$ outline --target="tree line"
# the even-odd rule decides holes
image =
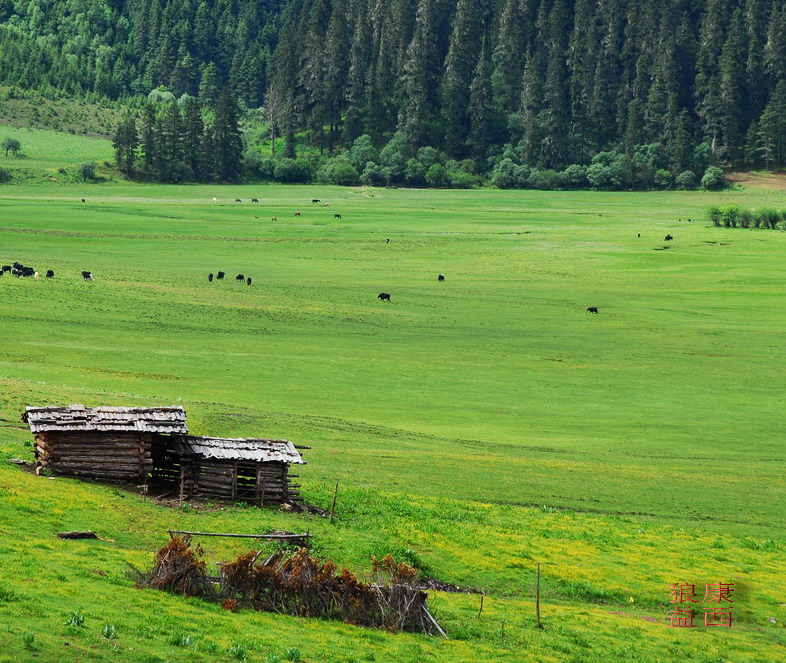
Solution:
[[[118,124],[113,141],[116,165],[119,171],[131,178],[137,177],[161,182],[202,181],[234,182],[239,179],[243,171],[243,140],[239,125],[239,116],[236,101],[226,87],[219,95],[213,108],[203,108],[196,98],[186,95],[179,101],[149,102],[144,105],[140,116],[128,115]]]
[[[772,208],[750,209],[741,208],[735,204],[722,207],[713,206],[708,209],[708,218],[712,225],[716,227],[732,228],[786,230],[786,210],[777,210]]]
[[[414,150],[430,146],[456,162],[472,159],[478,172],[489,172],[504,158],[532,170],[562,172],[573,165],[591,167],[596,155],[615,152],[634,160],[637,146],[660,144],[672,179],[689,170],[702,178],[705,144],[712,164],[777,168],[786,166],[786,0],[371,0],[274,0],[262,3],[245,0],[81,0],[78,12],[66,0],[0,0],[0,81],[31,88],[59,88],[74,94],[97,94],[112,98],[144,94],[163,83],[178,97],[187,93],[207,105],[216,104],[222,84],[228,84],[243,106],[264,108],[272,139],[282,138],[284,158],[295,158],[302,143],[329,154],[367,134],[379,149],[400,132]]]

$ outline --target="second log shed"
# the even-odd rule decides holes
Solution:
[[[223,438],[181,435],[169,438],[166,453],[168,462],[154,457],[156,469],[169,465],[168,475],[173,479],[175,473],[179,474],[180,492],[184,498],[194,496],[252,502],[261,505],[300,501],[299,486],[290,481],[297,476],[289,474],[289,465],[305,464],[296,446],[288,440],[248,438]]]

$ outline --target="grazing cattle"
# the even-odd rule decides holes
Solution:
[[[3,265],[1,269],[2,269],[2,272],[10,272],[12,268],[10,265]]]
[[[219,280],[224,278],[225,274],[223,271],[218,271],[217,274],[217,279],[219,279]]]
[[[46,272],[46,278],[54,278],[55,274],[53,270],[52,269],[48,269]]]
[[[18,262],[14,262],[13,264],[13,268],[20,269],[24,266],[22,264]]]
[[[242,200],[237,198],[235,200],[236,203],[242,203]]]
[[[214,277],[213,273],[209,273],[208,278],[209,282],[212,282],[214,278]]]
[[[35,270],[33,277],[34,275],[34,279],[38,281],[39,279],[40,281],[40,274],[36,271]]]
[[[82,203],[85,203],[86,201],[83,197],[81,200]]]
[[[299,211],[295,211],[294,215],[295,217],[299,217],[301,216],[301,212]]]
[[[236,277],[236,281],[243,281],[245,280],[245,276],[242,274],[238,274]]]
[[[443,274],[439,274],[438,277],[438,282],[444,282],[445,280],[445,278]]]
[[[671,241],[674,239],[672,235],[668,234],[667,234],[664,240],[665,241]]]
[[[31,267],[22,267],[20,271],[21,271],[21,276],[26,277],[30,276],[34,276],[37,272]]]
[[[591,306],[586,309],[586,311],[591,313],[596,314],[599,312],[597,307],[593,306]]]
[[[641,236],[641,235],[639,232],[637,235],[637,238],[640,238]]]
[[[82,278],[86,281],[93,281],[93,277],[92,272],[86,270],[81,272]]]
[[[340,219],[342,218],[341,214],[337,213],[335,214],[334,215],[334,219]]]
[[[386,238],[385,242],[386,244],[390,242],[390,239],[388,238]]]
[[[327,202],[326,201],[323,205],[323,206],[328,207],[331,205]]]
[[[256,198],[252,198],[251,201],[253,203],[259,203],[259,200]]]
[[[314,203],[318,203],[317,204],[321,202],[320,199],[312,199],[312,204]]]
[[[390,302],[391,300],[391,295],[388,293],[380,293],[377,298],[381,300],[382,301],[386,301]]]
[[[251,286],[250,285],[252,284],[252,278],[250,277],[249,276],[246,280],[247,285]]]
[[[217,202],[217,198],[215,197],[212,198],[213,202]]]
[[[18,278],[22,276],[22,273],[20,269],[14,267],[11,271],[11,274],[16,277]]]
[[[271,217],[271,221],[273,222],[277,222],[277,217],[273,216],[275,217]]]

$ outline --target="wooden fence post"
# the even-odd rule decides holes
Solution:
[[[538,629],[544,629],[540,617],[540,563],[537,563],[536,593],[536,625]]]

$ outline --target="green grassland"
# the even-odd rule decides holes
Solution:
[[[162,507],[128,491],[60,478],[36,477],[3,462],[0,473],[0,621],[8,635],[0,660],[226,660],[243,644],[249,661],[277,660],[295,646],[306,661],[664,661],[773,661],[786,656],[785,611],[778,583],[784,572],[783,380],[786,339],[786,233],[709,228],[703,216],[709,204],[786,207],[785,192],[758,190],[705,193],[641,193],[376,190],[311,186],[161,186],[114,184],[68,187],[48,185],[0,187],[0,263],[16,261],[57,272],[53,281],[0,278],[4,328],[0,343],[0,454],[30,458],[29,437],[18,417],[26,404],[183,404],[195,434],[281,436],[313,447],[299,473],[306,499],[325,507],[335,478],[341,481],[337,522],[241,507],[201,510]],[[219,607],[135,589],[123,574],[126,561],[144,565],[173,527],[246,532],[269,527],[313,530],[318,554],[363,572],[371,555],[390,551],[448,582],[482,588],[489,596],[479,619],[477,595],[435,593],[434,610],[452,637],[450,641],[270,615],[224,612]],[[735,582],[739,591],[733,629],[668,629],[665,625],[667,583]],[[532,590],[536,562],[543,563],[545,632],[534,628]],[[97,528],[103,542],[60,542],[52,533],[65,528]],[[206,547],[211,563],[239,551],[237,546],[212,542]],[[62,626],[74,608],[85,613],[85,628]],[[227,281],[208,283],[207,272],[227,271]],[[118,639],[101,638],[104,623],[116,626]],[[251,287],[234,282],[237,272],[255,279]],[[83,283],[80,270],[92,269],[96,282]],[[390,304],[375,299],[383,291],[393,295]]]
[[[0,167],[10,172],[14,182],[51,183],[76,183],[82,180],[76,171],[79,165],[86,162],[96,162],[99,167],[105,169],[104,162],[112,162],[114,158],[112,144],[107,139],[65,134],[50,130],[11,126],[0,123],[0,142],[6,138],[14,138],[20,141],[22,157],[15,157],[10,151],[7,157],[0,149]]]

